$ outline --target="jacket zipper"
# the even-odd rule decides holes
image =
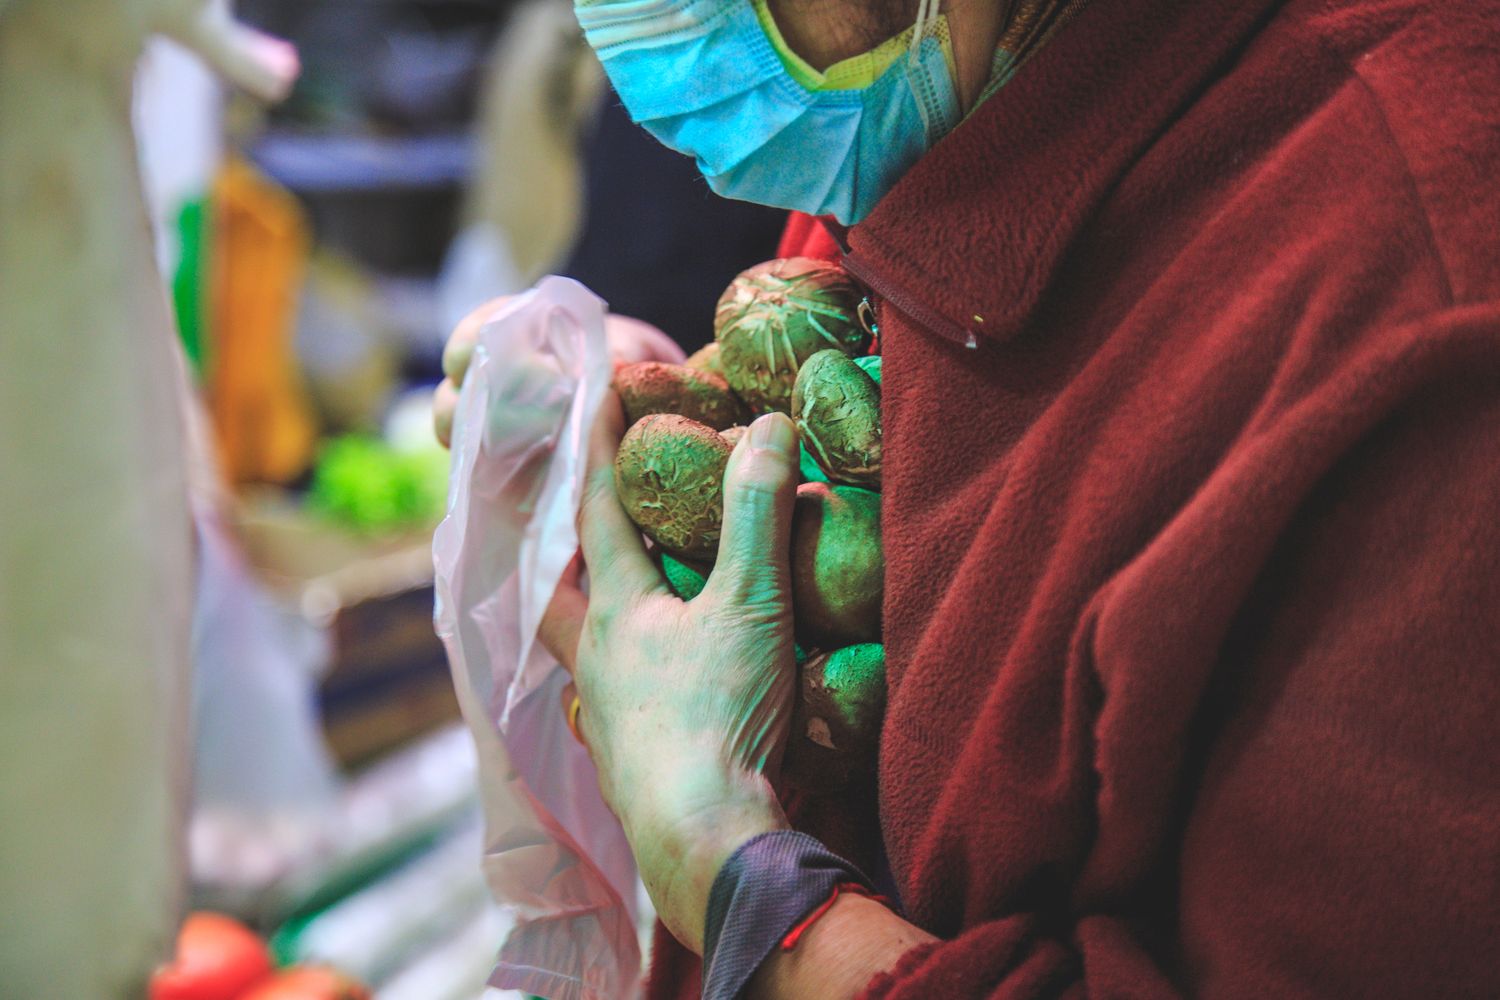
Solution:
[[[893,282],[886,281],[873,266],[845,247],[842,262],[846,271],[862,283],[879,298],[892,306],[922,327],[944,339],[969,349],[978,349],[978,338],[975,332],[951,321],[933,308]]]

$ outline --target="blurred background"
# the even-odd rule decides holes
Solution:
[[[579,278],[621,313],[654,323],[690,351],[712,339],[713,302],[737,271],[773,256],[784,214],[713,197],[688,160],[662,149],[628,121],[580,36],[568,0],[241,0],[236,18],[296,44],[302,71],[286,100],[268,107],[234,92],[189,49],[160,36],[149,38],[136,68],[133,119],[158,268],[197,399],[186,446],[195,532],[191,673],[191,805],[186,818],[191,907],[232,914],[266,938],[279,963],[331,963],[389,1000],[478,997],[507,919],[489,904],[479,869],[480,832],[472,741],[460,723],[442,647],[433,634],[431,534],[443,512],[448,458],[432,437],[430,403],[448,330],[473,307],[553,273]],[[0,3],[0,37],[17,26]]]

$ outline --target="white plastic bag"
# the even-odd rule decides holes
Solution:
[[[635,869],[623,831],[600,797],[592,762],[567,731],[558,700],[562,671],[535,639],[539,621],[577,544],[575,520],[582,494],[588,433],[613,372],[605,333],[605,304],[576,281],[548,276],[532,290],[498,304],[481,329],[454,420],[448,513],[435,535],[436,629],[446,645],[460,703],[479,750],[481,794],[486,816],[485,870],[493,893],[518,919],[502,947],[490,984],[562,1000],[627,1000],[640,992],[640,949],[635,920]]]

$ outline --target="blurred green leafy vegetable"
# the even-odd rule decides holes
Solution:
[[[449,457],[443,449],[397,450],[378,438],[362,435],[345,435],[330,440],[322,447],[314,470],[308,496],[308,505],[315,511],[357,532],[372,534],[408,529],[436,523],[444,512]]]

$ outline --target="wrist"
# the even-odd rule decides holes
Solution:
[[[769,783],[757,772],[685,763],[657,779],[641,799],[642,809],[625,826],[645,884],[664,923],[683,944],[701,955],[705,912],[713,882],[726,861],[743,844],[758,835],[790,826]]]
[[[848,997],[861,995],[878,973],[890,971],[907,952],[919,945],[935,940],[933,936],[909,923],[876,900],[853,894],[841,894],[823,917],[811,925],[793,949],[776,948],[759,967],[743,995],[752,1000],[793,997]]]
[[[719,873],[713,886],[706,917],[703,986],[703,1000],[728,1000],[745,997],[747,988],[766,965],[781,966],[775,956],[805,954],[811,939],[818,938],[817,948],[849,974],[827,981],[850,985],[873,954],[856,947],[862,939],[838,933],[831,938],[837,947],[825,948],[824,922],[839,914],[835,924],[842,924],[850,900],[859,899],[872,903],[899,927],[909,926],[866,894],[872,891],[868,879],[856,866],[829,851],[819,840],[801,832],[781,831],[758,836],[737,850]],[[768,995],[794,997],[855,996],[863,982],[853,982],[853,989],[830,992],[809,981],[800,989]],[[807,963],[795,961],[799,977]]]

